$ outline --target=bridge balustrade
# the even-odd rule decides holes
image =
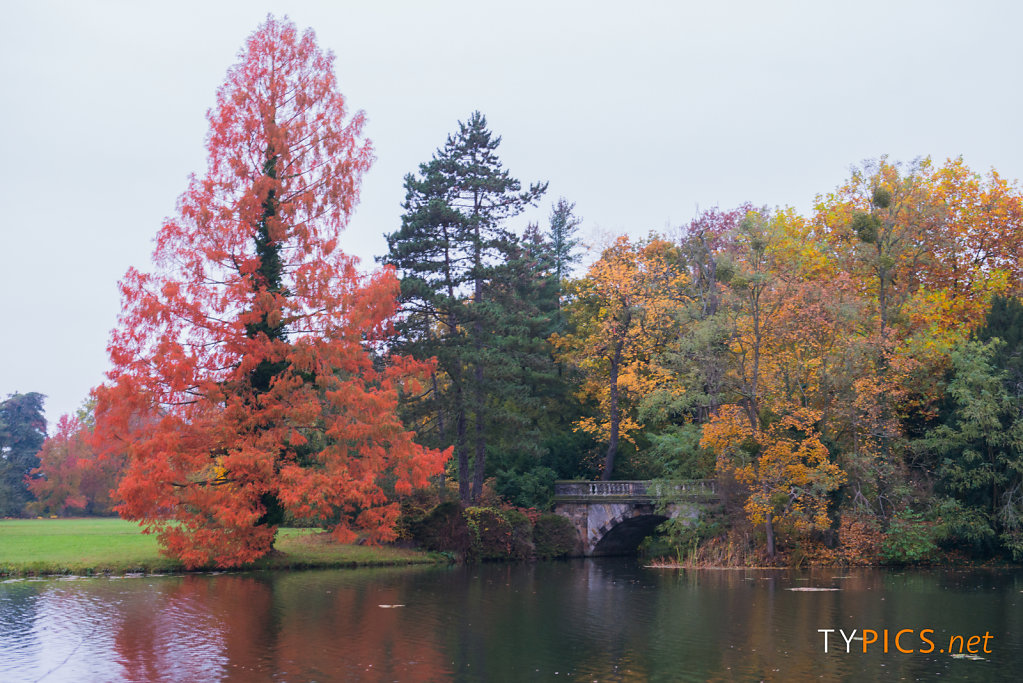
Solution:
[[[667,495],[696,496],[716,496],[715,480],[705,479],[703,480],[688,480],[670,483],[650,481],[559,481],[555,483],[555,498],[597,498],[606,497],[629,498],[649,498]]]

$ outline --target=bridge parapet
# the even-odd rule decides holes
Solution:
[[[637,500],[651,499],[669,495],[687,498],[694,497],[716,497],[716,481],[712,479],[703,479],[699,480],[685,480],[668,483],[656,481],[589,481],[567,480],[555,482],[555,500],[582,499],[623,498]]]

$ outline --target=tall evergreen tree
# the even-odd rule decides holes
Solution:
[[[523,328],[512,321],[514,308],[502,294],[522,246],[506,222],[540,199],[546,190],[547,183],[532,184],[527,190],[503,168],[496,152],[501,140],[488,129],[484,115],[475,111],[428,161],[420,165],[419,174],[405,177],[406,197],[401,229],[387,237],[390,251],[384,260],[399,271],[404,318],[399,327],[398,347],[417,358],[436,357],[441,376],[434,378],[429,404],[434,415],[421,415],[439,443],[453,443],[457,457],[460,495],[464,501],[479,499],[485,476],[488,430],[493,393],[513,365],[508,351]],[[470,478],[470,455],[474,464]]]
[[[16,392],[0,403],[0,516],[20,516],[24,514],[26,504],[34,498],[28,487],[26,478],[34,468],[39,466],[38,454],[46,437],[46,421],[43,410],[44,395],[34,392],[23,394]]]
[[[559,285],[568,277],[571,266],[580,259],[576,251],[580,240],[575,236],[583,219],[574,215],[575,203],[569,202],[562,196],[553,206],[550,217],[550,241],[553,260],[554,274]]]

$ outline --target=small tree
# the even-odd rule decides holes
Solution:
[[[39,467],[33,470],[29,486],[37,500],[28,506],[33,514],[80,515],[111,515],[114,511],[113,495],[124,468],[124,456],[113,449],[98,448],[94,445],[95,401],[90,397],[74,415],[64,415],[58,420],[55,433],[46,439],[39,453]]]
[[[731,405],[722,407],[713,420],[704,427],[701,445],[711,449],[718,455],[718,471],[731,473],[750,492],[745,507],[750,523],[764,525],[768,556],[775,556],[775,526],[779,521],[798,531],[825,528],[829,525],[826,495],[841,486],[846,476],[830,459],[816,426],[820,416],[812,410],[799,408],[764,429],[751,427],[747,416],[739,406]]]
[[[357,199],[360,178],[371,162],[370,144],[361,137],[362,113],[349,118],[332,69],[333,56],[318,49],[311,29],[300,35],[293,24],[269,17],[250,38],[209,111],[208,167],[203,177],[193,177],[179,203],[178,216],[167,221],[156,236],[155,274],[130,270],[121,283],[123,311],[109,347],[113,365],[108,386],[97,389],[97,442],[125,449],[129,463],[120,487],[120,513],[158,534],[165,550],[189,566],[242,564],[268,552],[284,515],[330,524],[338,541],[349,541],[362,534],[371,542],[391,539],[399,507],[390,495],[407,493],[441,470],[445,454],[417,446],[396,416],[397,395],[428,367],[398,356],[380,364],[371,351],[387,335],[399,285],[389,268],[366,278],[357,273],[355,260],[336,249],[339,235]]]

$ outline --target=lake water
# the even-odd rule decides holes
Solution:
[[[865,680],[1021,680],[1023,665],[1023,572],[1014,570],[966,571],[931,570],[901,571],[869,569],[794,571],[713,570],[690,571],[645,569],[634,558],[477,566],[79,579],[16,580],[0,583],[0,681],[203,681],[484,680],[488,681]],[[877,643],[850,640],[850,653],[839,630],[877,631]],[[975,650],[977,659],[952,657],[947,651],[951,637],[953,649]],[[831,629],[827,654],[820,629]],[[831,591],[797,591],[792,588],[839,588]],[[888,629],[888,652],[883,652],[883,630]]]

